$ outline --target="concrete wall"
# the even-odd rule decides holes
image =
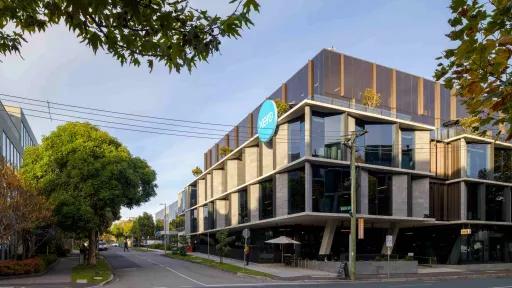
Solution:
[[[206,200],[207,200],[211,199],[213,195],[212,192],[212,174],[210,173],[206,175]]]
[[[227,160],[226,163],[226,174],[227,172],[226,181],[226,190],[229,191],[243,184],[245,179],[245,172],[243,164],[243,161],[235,159],[231,159],[233,160]]]
[[[467,190],[465,182],[461,181],[459,185],[460,185],[460,211],[461,215],[460,216],[460,220],[467,220]]]
[[[259,206],[260,192],[260,188],[259,184],[253,184],[248,187],[248,192],[250,216],[250,220],[251,222],[258,221],[259,219]]]
[[[288,163],[288,124],[284,123],[286,124],[279,125],[276,135],[274,138],[274,146],[276,162],[276,169],[285,165]]]
[[[407,217],[407,179],[408,175],[393,175],[392,182],[392,212],[393,210],[392,216]]]
[[[423,218],[425,214],[429,214],[429,178],[423,178],[419,179],[412,180],[412,217],[418,217]]]
[[[205,200],[206,190],[206,180],[204,179],[202,179],[197,181],[197,202],[198,204],[202,204],[206,199]]]
[[[238,207],[239,197],[238,192],[236,192],[230,194],[230,209],[231,225],[236,225],[238,224],[239,212],[239,205]]]
[[[261,162],[261,175],[264,175],[269,173],[273,171],[274,169],[274,153],[272,145],[272,143],[267,144],[263,143],[260,144]]]
[[[213,197],[219,196],[220,195],[226,192],[225,177],[225,170],[221,169],[217,169],[219,170],[213,170],[212,175],[212,187]]]
[[[185,212],[185,233],[187,234],[191,233],[191,220],[190,222],[191,216],[191,212],[190,210]]]
[[[276,203],[275,202],[276,212],[276,217],[288,215],[288,174],[286,173],[282,173],[280,174],[276,174],[276,195],[275,199]]]
[[[197,232],[203,232],[204,230],[204,210],[203,206],[201,206],[197,208],[197,228]]]
[[[259,155],[259,147],[255,146],[256,147],[250,147],[244,148],[244,154],[245,176],[245,182],[248,182],[255,179],[260,175],[258,175]]]
[[[359,188],[360,186],[359,197],[359,209],[360,209],[358,213],[363,214],[368,214],[368,173],[365,169],[360,169],[360,182]]]
[[[430,170],[430,141],[430,131],[415,131],[414,145],[415,147],[414,152],[415,170],[429,172]]]

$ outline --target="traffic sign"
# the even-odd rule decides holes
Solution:
[[[393,236],[391,235],[386,235],[386,247],[387,247],[391,248],[393,245]]]
[[[250,237],[250,230],[247,228],[245,228],[242,233],[243,237],[246,239]]]

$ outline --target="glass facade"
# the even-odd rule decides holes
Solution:
[[[308,76],[308,65],[306,64],[294,75],[286,82],[287,88],[287,99],[288,103],[293,104],[297,104],[307,98],[308,80],[307,82]]]
[[[413,116],[418,115],[418,78],[413,75],[399,71],[396,71],[396,96],[397,112],[407,115]],[[410,117],[411,121],[413,117]]]
[[[189,187],[190,199],[190,207],[197,205],[197,190],[196,186],[191,186]]]
[[[2,157],[3,155],[5,161],[15,169],[19,168],[21,164],[21,156],[20,154],[13,143],[4,131],[2,134]]]
[[[393,166],[393,148],[394,128],[392,124],[366,123],[362,121],[356,120],[356,130],[361,131],[366,129],[367,133],[363,137],[359,137],[356,141],[357,148],[356,157],[356,161],[368,164],[386,166]]]
[[[241,145],[247,141],[252,137],[251,130],[252,130],[250,124],[251,126],[251,114],[250,114],[244,118],[238,125],[239,137],[239,145]]]
[[[290,162],[297,160],[305,156],[305,135],[304,119],[305,118],[301,117],[288,122],[288,154],[289,152],[288,158]]]
[[[508,149],[496,148],[494,150],[494,180],[498,181],[507,182],[512,182],[512,150]]]
[[[338,160],[343,160],[343,152],[341,140],[343,133],[343,114],[331,114],[315,112],[314,111],[312,119],[311,144],[312,142],[312,156],[317,157]]]
[[[372,87],[372,63],[359,59],[345,55],[344,58],[344,87],[345,97],[355,99],[356,103],[362,103],[362,96],[365,90]]]
[[[247,223],[251,220],[250,219],[247,190],[246,191],[245,189],[238,192],[238,209],[239,213],[238,218],[238,223],[240,224]]]
[[[478,144],[470,143],[465,146],[467,146],[467,177],[471,178],[488,179],[488,169],[487,165],[488,161],[488,154],[489,144]]]
[[[300,213],[305,211],[305,177],[304,170],[302,169],[288,172],[288,214]]]
[[[390,110],[391,104],[391,86],[392,74],[392,70],[388,68],[383,66],[377,65],[376,70],[377,74],[376,85],[376,92],[381,95],[381,103],[380,108],[387,110]]]
[[[268,180],[260,183],[260,202],[259,204],[260,220],[272,218],[274,217],[274,195],[273,182],[272,180]]]
[[[468,183],[466,184],[467,194],[467,215],[466,215],[468,220],[481,220],[480,205],[481,201],[480,200],[479,186],[483,184],[478,184]]]
[[[190,228],[192,233],[194,233],[198,231],[197,223],[198,213],[197,209],[192,209],[190,215]]]
[[[313,212],[338,213],[349,213],[351,209],[350,194],[350,172],[348,167],[333,167],[312,165],[313,180],[312,195],[312,208]]]
[[[505,191],[504,186],[490,185],[486,185],[485,195],[486,207],[485,212],[486,210],[486,216],[485,221],[505,221]]]
[[[415,169],[414,154],[414,140],[415,142],[414,135],[415,135],[414,131],[402,130],[401,133],[401,168],[406,169]]]
[[[392,175],[382,173],[368,172],[368,208],[369,214],[374,215],[383,215],[392,216]]]
[[[341,97],[341,55],[334,51],[325,49],[315,56],[313,60],[314,64],[314,95],[323,95],[333,97]]]

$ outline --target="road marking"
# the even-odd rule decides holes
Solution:
[[[408,284],[398,285],[388,286],[391,287],[410,287],[427,286],[432,286],[432,284],[430,283],[424,283],[420,284]]]
[[[512,286],[493,286],[495,287],[490,287],[493,288],[512,288]]]
[[[202,286],[209,286],[205,284],[200,282],[185,275],[169,267],[165,267],[166,269],[175,273],[181,276],[182,277],[187,279],[193,282]]]

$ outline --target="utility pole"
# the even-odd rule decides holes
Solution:
[[[350,166],[351,188],[351,200],[350,223],[349,253],[349,276],[351,280],[356,280],[356,251],[357,223],[356,215],[357,211],[356,190],[356,168],[355,164],[356,160],[356,146],[355,144],[358,137],[362,136],[368,132],[365,129],[360,131],[353,131],[348,139],[345,140],[346,147],[350,149]]]
[[[168,238],[167,240],[168,235],[168,231],[167,214],[167,206],[165,201],[163,204],[159,204],[161,205],[164,205],[164,255],[168,254],[167,253],[167,246]]]

